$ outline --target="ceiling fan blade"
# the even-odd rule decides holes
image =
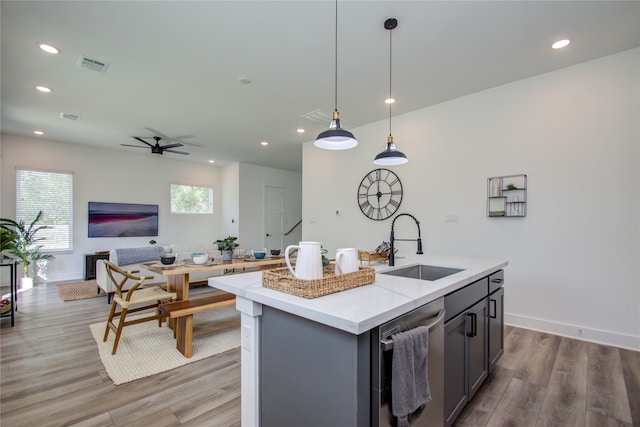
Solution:
[[[150,143],[139,137],[134,136],[133,138],[151,147],[153,147],[153,144]]]
[[[183,146],[185,144],[179,143],[175,143],[171,144],[162,146],[163,149],[169,149]]]
[[[196,136],[191,134],[171,138],[164,134],[152,128],[147,127],[146,130],[148,130],[151,134],[156,135],[162,138],[163,141],[169,142],[178,141],[186,145],[195,146],[199,147],[201,145],[199,144],[182,141],[182,139],[193,138]]]
[[[161,139],[166,140],[170,140],[170,138],[162,133],[152,128],[146,127],[148,128],[144,128],[147,130],[152,134],[160,137]]]
[[[135,145],[125,144],[121,144],[121,146],[133,147],[137,148],[141,148],[148,149],[148,147],[139,146]]]
[[[182,151],[180,151],[169,149],[163,149],[163,151],[179,154],[185,155],[189,155],[190,153]]]

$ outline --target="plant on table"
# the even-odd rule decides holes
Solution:
[[[229,236],[222,240],[217,240],[216,242],[218,249],[222,252],[223,260],[228,261],[232,259],[232,251],[240,245],[236,241],[237,237],[229,235]]]
[[[46,254],[41,251],[43,245],[37,243],[45,239],[45,237],[37,237],[38,232],[49,227],[42,225],[36,225],[43,215],[41,210],[32,222],[27,225],[24,220],[17,221],[5,218],[0,218],[0,228],[3,229],[3,240],[6,232],[13,233],[14,237],[12,241],[7,248],[5,252],[23,265],[24,273],[24,277],[28,279],[28,268],[31,263],[40,260],[50,260],[55,257],[50,254]]]

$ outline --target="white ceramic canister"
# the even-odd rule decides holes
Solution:
[[[321,242],[299,242],[299,245],[290,245],[285,250],[285,260],[291,274],[296,278],[308,280],[319,279],[323,277],[322,263]],[[295,269],[292,267],[289,256],[292,249],[298,249],[295,264]]]
[[[344,274],[359,271],[359,266],[358,253],[357,249],[353,248],[341,248],[336,251],[335,263],[336,265],[336,274]]]

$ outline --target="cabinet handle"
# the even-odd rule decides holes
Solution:
[[[503,279],[499,278],[495,278],[490,281],[493,283],[501,284],[505,281]]]
[[[497,319],[497,300],[495,299],[490,299],[490,303],[494,303],[492,304],[494,305],[490,306],[490,313],[489,317],[494,318],[492,319]],[[491,314],[492,313],[494,314]]]
[[[466,335],[469,337],[475,337],[477,334],[477,317],[476,313],[467,313],[467,314],[471,319],[471,333],[467,332]]]

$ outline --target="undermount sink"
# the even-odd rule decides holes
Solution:
[[[447,267],[420,264],[383,272],[380,274],[390,275],[408,278],[430,281],[434,281],[462,271],[464,269],[451,268]]]

